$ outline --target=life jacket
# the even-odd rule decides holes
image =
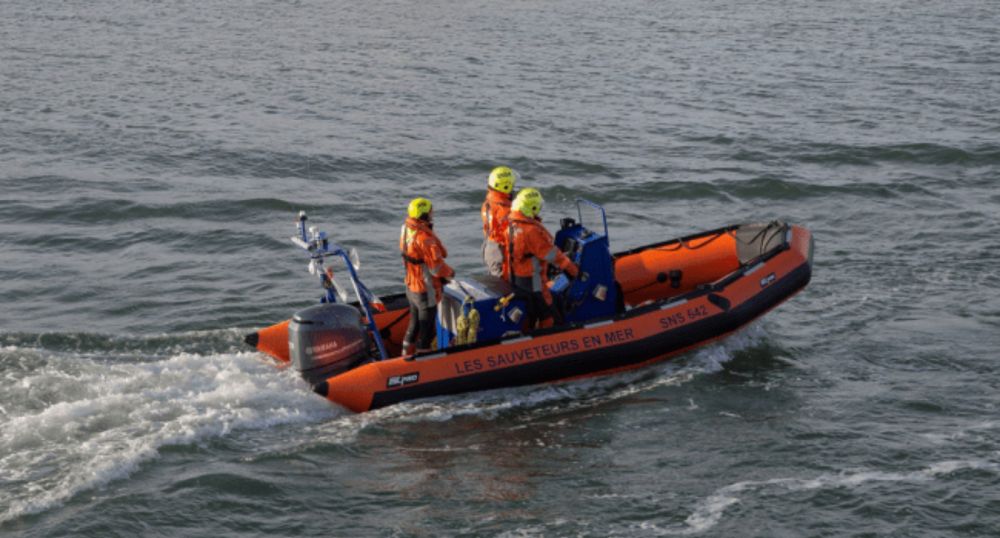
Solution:
[[[577,269],[570,259],[555,246],[553,238],[538,219],[527,217],[518,211],[512,211],[510,215],[509,240],[508,251],[510,255],[509,265],[514,277],[532,277],[532,292],[542,292],[547,302],[552,301],[547,286],[543,285],[549,263],[554,263],[563,269],[575,274]]]
[[[446,249],[425,221],[411,218],[407,218],[401,229],[399,247],[406,271],[405,282],[408,290],[417,293],[423,293],[433,289],[435,293],[435,303],[441,300],[442,279],[454,276],[454,271],[444,260],[447,256]]]
[[[486,198],[482,206],[481,211],[484,238],[497,243],[503,246],[507,244],[508,221],[511,210],[511,196],[488,187]]]

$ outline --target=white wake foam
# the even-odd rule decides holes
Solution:
[[[76,356],[34,357],[44,363],[43,367],[5,372],[4,402],[34,402],[30,405],[9,406],[0,430],[0,523],[56,506],[79,493],[131,475],[144,463],[157,457],[160,447],[203,442],[239,430],[262,429],[287,423],[311,423],[335,417],[343,412],[314,395],[292,371],[278,372],[249,353],[204,356],[183,354],[155,362],[110,364]]]

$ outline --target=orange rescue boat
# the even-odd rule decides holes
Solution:
[[[568,380],[641,368],[726,336],[758,318],[805,287],[811,278],[813,239],[808,229],[778,221],[736,225],[610,254],[603,208],[585,201],[580,202],[600,209],[604,230],[591,230],[572,219],[564,219],[555,241],[580,267],[583,277],[571,282],[563,274],[553,280],[552,289],[566,321],[561,325],[525,332],[519,323],[525,305],[507,282],[491,277],[456,279],[445,288],[445,298],[439,306],[437,350],[411,356],[398,356],[409,315],[404,294],[376,298],[361,283],[348,260],[348,268],[359,299],[356,303],[337,302],[331,293],[325,303],[301,311],[292,318],[247,336],[247,343],[302,372],[320,395],[357,413],[417,398]],[[292,238],[316,257],[331,254],[321,233],[308,240],[304,231],[304,216],[300,215],[301,239]]]

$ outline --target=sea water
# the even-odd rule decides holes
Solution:
[[[5,0],[0,15],[0,535],[16,537],[197,536],[1000,536],[1000,368],[1000,190],[1000,10],[994,0],[794,2],[670,1],[191,1],[167,2]],[[804,291],[733,337],[657,366],[600,379],[413,401],[364,414],[351,414],[314,395],[305,382],[244,345],[242,336],[316,302],[321,291],[290,241],[298,211],[361,255],[361,275],[376,293],[399,292],[403,273],[396,246],[405,206],[416,195],[433,199],[438,231],[460,276],[481,272],[479,207],[491,167],[510,164],[545,197],[544,219],[550,229],[583,198],[605,205],[614,252],[739,222],[786,220],[812,229],[817,244],[813,280]]]

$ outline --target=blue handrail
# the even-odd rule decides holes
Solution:
[[[327,303],[337,303],[336,296],[333,288],[334,284],[323,268],[325,256],[338,256],[343,259],[348,270],[355,294],[366,316],[368,328],[372,333],[382,360],[388,359],[388,355],[379,331],[375,322],[371,305],[374,295],[363,283],[358,276],[347,251],[329,240],[325,232],[320,231],[314,227],[309,230],[311,237],[307,234],[305,224],[307,218],[304,211],[300,211],[297,226],[298,235],[290,238],[293,243],[307,251],[310,256],[310,271],[319,274],[320,281],[325,290],[325,294],[320,302]]]

